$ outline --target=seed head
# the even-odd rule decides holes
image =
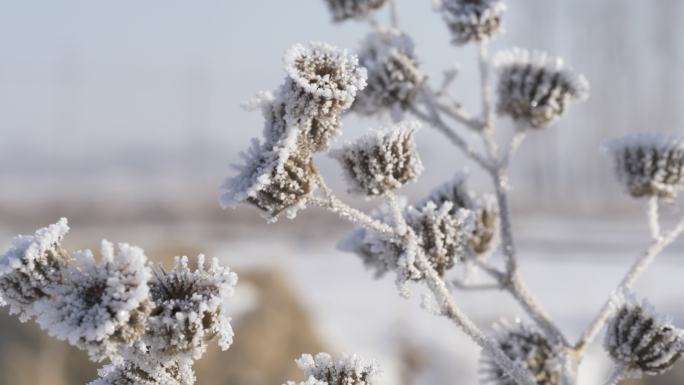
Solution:
[[[615,314],[608,324],[604,345],[611,357],[620,364],[627,366],[628,370],[628,375],[637,377],[642,374],[657,375],[671,368],[684,354],[684,332],[672,325],[668,319],[656,312],[654,308],[646,301],[639,303],[631,292],[626,292],[616,299],[616,304]]]
[[[486,41],[495,36],[499,31],[501,27],[501,19],[506,7],[503,1],[499,0],[434,0],[434,7],[437,12],[440,12],[451,33],[453,45],[462,45],[472,42],[477,42]]]
[[[86,350],[91,358],[96,361],[117,357],[123,348],[130,346],[140,338],[144,330],[150,307],[148,282],[151,274],[146,264],[148,260],[142,249],[126,244],[119,244],[119,251],[115,254],[113,245],[109,242],[102,241],[102,259],[98,264],[90,250],[74,253],[75,262],[65,271],[64,280],[53,288],[51,298],[42,300],[36,306],[40,314],[37,320],[41,327],[57,339],[64,340],[81,349]]]
[[[322,151],[328,148],[331,140],[338,134],[342,112],[350,108],[358,91],[362,90],[366,85],[367,71],[359,65],[358,58],[344,50],[322,43],[312,43],[307,46],[296,44],[287,51],[285,59],[285,66],[288,76],[280,91],[286,108],[286,119],[288,124],[298,126],[312,151]]]
[[[114,364],[108,365],[97,371],[100,377],[88,385],[193,385],[196,379],[191,366],[192,362],[188,360],[159,360],[152,355],[146,352],[136,351],[132,351],[127,353],[124,359]]]
[[[387,0],[326,0],[329,9],[332,14],[334,22],[341,22],[350,19],[360,19],[365,17],[374,11],[380,8],[385,4]]]
[[[666,199],[674,199],[682,187],[684,180],[684,140],[671,138],[658,134],[647,134],[643,133],[628,136],[608,142],[607,148],[614,159],[618,178],[626,187],[629,194],[634,197],[655,196]]]
[[[561,384],[562,358],[562,347],[552,343],[536,328],[517,321],[513,324],[503,321],[495,325],[495,337],[499,346],[512,361],[517,362],[524,366],[534,378],[538,385],[557,385]],[[481,383],[495,385],[517,385],[516,381],[504,372],[498,365],[495,359],[484,351],[480,361]]]
[[[344,169],[350,187],[349,191],[370,196],[377,196],[396,189],[409,182],[415,181],[422,171],[422,164],[416,150],[414,139],[414,133],[418,126],[418,122],[404,122],[389,128],[373,132],[350,144],[332,153]]]
[[[456,215],[459,209],[465,209],[472,212],[474,223],[471,234],[467,238],[468,245],[476,255],[482,256],[493,250],[498,242],[498,208],[495,197],[489,194],[480,196],[477,196],[467,188],[467,174],[463,173],[459,173],[451,180],[438,187],[426,198],[417,204],[417,207],[423,207],[430,202],[434,202],[437,205],[441,205],[446,202],[452,203],[451,215]]]
[[[298,366],[304,373],[306,380],[298,385],[370,385],[374,383],[374,378],[379,371],[376,365],[372,363],[366,362],[355,355],[343,355],[335,361],[329,353],[318,353],[315,357],[306,353],[299,359],[296,362]],[[285,385],[296,385],[294,382],[290,381]]]
[[[238,276],[225,267],[220,266],[215,258],[205,267],[204,256],[198,256],[197,270],[190,270],[187,257],[177,258],[173,270],[166,272],[160,267],[150,285],[151,298],[153,303],[144,341],[150,348],[150,354],[173,358],[188,358],[199,359],[206,349],[208,341],[217,336],[222,350],[227,350],[233,340],[233,332],[229,322],[230,318],[226,317],[222,309],[228,298],[232,296]]]
[[[37,301],[50,297],[52,288],[62,280],[64,271],[71,259],[61,246],[61,242],[69,229],[66,218],[62,218],[56,223],[44,228],[39,229],[32,235],[19,235],[13,241],[12,247],[0,257],[0,301],[4,305],[9,305],[10,314],[18,314],[21,320],[25,321],[36,315],[35,305]]]
[[[582,76],[563,68],[563,63],[561,59],[551,57],[547,54],[542,52],[531,52],[517,48],[499,53],[495,60],[495,66],[499,69],[498,92],[498,112],[503,115],[507,115],[516,121],[522,122],[532,128],[537,129],[547,127],[561,117],[572,101],[584,101],[588,96],[589,85],[586,79]]]
[[[365,38],[359,53],[360,64],[368,70],[368,84],[364,90],[359,93],[353,105],[352,110],[363,115],[376,115],[389,111],[396,120],[400,120],[405,110],[409,108],[418,94],[426,77],[419,67],[415,52],[414,43],[409,36],[397,30],[390,29],[371,33]]]

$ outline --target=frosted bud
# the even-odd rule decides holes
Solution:
[[[528,370],[538,385],[560,385],[562,376],[563,347],[549,341],[544,334],[532,326],[523,324],[519,320],[512,324],[505,320],[494,325],[496,343],[511,360],[520,364]],[[495,385],[517,385],[516,381],[507,374],[503,369],[499,367],[495,358],[484,350],[480,362],[481,383]]]
[[[191,366],[192,361],[188,360],[160,360],[145,352],[136,351],[127,353],[124,359],[114,364],[108,365],[98,370],[99,378],[87,385],[194,385],[196,378]]]
[[[676,327],[665,317],[656,312],[654,308],[645,300],[640,304],[631,292],[624,292],[615,301],[615,314],[607,325],[607,330],[604,345],[611,357],[618,363],[627,367],[629,376],[638,377],[642,374],[657,375],[671,368],[684,353],[684,332]]]
[[[467,238],[467,242],[472,251],[477,255],[484,255],[493,250],[498,242],[499,225],[498,220],[499,215],[498,208],[495,197],[489,194],[478,196],[468,189],[467,182],[467,174],[463,173],[458,173],[453,179],[444,183],[431,192],[429,196],[417,204],[419,208],[424,206],[430,202],[440,205],[449,201],[452,205],[451,214],[456,214],[459,209],[466,209],[471,211],[474,219],[474,225],[471,232]]]
[[[462,45],[471,42],[476,42],[487,41],[499,32],[501,25],[501,19],[506,7],[503,1],[499,0],[434,0],[434,7],[437,12],[440,12],[451,33],[453,44]]]
[[[296,360],[297,365],[304,373],[306,381],[299,384],[302,385],[369,385],[374,383],[374,377],[378,374],[379,370],[374,363],[364,361],[355,355],[343,355],[336,360],[332,356],[327,353],[318,353],[315,357],[305,353],[300,359]],[[290,381],[286,385],[295,385],[295,383]]]
[[[50,289],[62,280],[63,271],[70,262],[71,257],[62,249],[61,242],[69,229],[66,218],[62,218],[58,222],[47,227],[39,229],[32,235],[19,235],[13,241],[12,247],[0,257],[0,294],[2,303],[9,305],[10,314],[18,314],[21,320],[25,321],[36,315],[34,306],[36,301],[50,297]]]
[[[560,118],[572,101],[583,101],[588,97],[589,87],[587,80],[582,76],[564,68],[561,59],[551,57],[547,54],[542,52],[531,52],[518,48],[498,53],[494,62],[499,71],[498,90],[498,112],[502,115],[506,115],[516,121],[522,122],[532,128],[540,129],[548,126]]]
[[[106,241],[102,241],[102,260],[97,264],[92,253],[88,250],[73,254],[77,263],[69,267],[65,274],[65,280],[53,289],[53,297],[42,301],[35,306],[41,311],[37,321],[49,334],[61,340],[67,340],[70,344],[87,351],[91,359],[99,361],[108,358],[116,357],[123,348],[131,345],[138,340],[144,331],[150,308],[148,283],[151,273],[146,265],[147,258],[141,248],[119,243],[119,251],[115,254],[113,245]]]
[[[351,55],[346,51],[324,43],[312,43],[307,46],[296,44],[287,51],[285,58],[285,66],[288,76],[280,91],[286,104],[286,119],[288,124],[298,126],[312,151],[322,151],[327,149],[332,138],[337,135],[341,124],[341,113],[351,107],[357,92],[366,86],[366,70],[359,66],[358,59],[355,55]]]
[[[265,143],[254,140],[250,149],[241,154],[245,164],[236,167],[239,171],[237,175],[227,179],[222,187],[222,194],[220,200],[222,207],[235,207],[241,203],[249,203],[260,209],[270,221],[275,221],[283,214],[292,219],[300,208],[304,207],[306,199],[315,189],[315,171],[312,164],[311,155],[298,141],[299,131],[295,128],[284,128],[279,137],[275,132],[275,126],[269,125],[271,135]]]
[[[233,332],[229,323],[230,319],[224,313],[222,309],[228,298],[232,296],[238,276],[226,267],[220,266],[215,258],[206,266],[204,262],[204,257],[199,255],[196,270],[190,269],[187,257],[176,258],[174,269],[166,273],[160,266],[150,284],[151,297],[153,303],[144,340],[150,347],[151,354],[175,358],[183,357],[198,359],[205,351],[209,340],[218,336],[219,346],[224,350],[228,349],[233,340]]]
[[[388,1],[386,0],[325,0],[332,15],[335,22],[341,22],[350,19],[359,19],[364,17],[371,13],[371,12],[380,8]]]
[[[349,191],[370,196],[377,196],[396,189],[409,182],[415,181],[422,171],[423,167],[417,152],[413,134],[420,124],[412,121],[398,124],[392,127],[372,132],[353,143],[331,153],[342,165],[350,187]]]
[[[416,57],[414,43],[410,37],[395,29],[373,32],[366,37],[359,52],[359,60],[361,65],[367,69],[368,73],[367,87],[359,93],[353,105],[352,110],[363,115],[373,115],[390,112],[395,120],[399,120],[411,105],[418,94],[426,77],[419,67]]]
[[[614,159],[618,178],[626,187],[629,194],[634,197],[653,196],[668,199],[674,199],[681,189],[684,181],[684,141],[680,139],[670,138],[664,135],[643,133],[631,135],[609,142],[607,148]]]

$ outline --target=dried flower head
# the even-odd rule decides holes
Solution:
[[[514,48],[498,54],[495,60],[495,64],[499,71],[498,90],[498,112],[503,115],[507,115],[516,121],[522,122],[530,127],[540,129],[548,126],[560,118],[572,101],[584,101],[588,96],[589,86],[587,81],[584,77],[564,68],[561,59],[551,57],[547,54],[542,52],[531,52],[518,48]]]
[[[361,257],[368,268],[375,270],[375,276],[380,277],[389,271],[396,271],[399,284],[410,280],[415,281],[421,280],[423,276],[415,261],[415,254],[419,251],[425,255],[431,266],[442,276],[455,265],[456,261],[462,258],[465,241],[472,228],[472,214],[466,210],[460,210],[455,214],[451,214],[452,204],[447,202],[438,207],[432,201],[420,209],[412,207],[404,209],[405,220],[416,236],[416,245],[407,244],[405,239],[395,238],[363,229],[356,230],[348,237],[339,243],[338,248],[343,251],[353,252]],[[372,213],[373,217],[386,223],[391,223],[393,217],[390,208],[384,205]]]
[[[489,194],[480,196],[477,196],[467,188],[467,173],[458,173],[454,178],[438,187],[426,198],[417,204],[417,207],[423,207],[430,202],[440,205],[449,201],[452,205],[451,214],[456,215],[459,209],[466,209],[472,212],[474,220],[474,225],[472,231],[467,240],[472,251],[479,256],[485,255],[494,249],[498,241],[498,208],[495,197]]]
[[[374,377],[378,374],[379,370],[375,364],[366,362],[355,355],[343,355],[335,360],[327,353],[318,353],[315,357],[306,353],[296,361],[298,366],[304,373],[306,381],[299,384],[314,385],[369,385],[374,383]],[[291,380],[287,385],[296,385]]]
[[[389,128],[372,132],[353,143],[347,145],[331,154],[343,165],[351,191],[369,196],[377,196],[396,189],[411,181],[415,181],[422,171],[422,164],[416,150],[414,139],[414,133],[418,126],[418,122],[404,122]]]
[[[658,134],[644,134],[631,135],[611,141],[607,146],[615,161],[617,176],[633,197],[654,196],[667,199],[674,199],[681,189],[684,182],[684,140],[671,138]]]
[[[366,86],[367,71],[359,65],[358,58],[343,50],[324,43],[312,43],[307,46],[296,44],[287,51],[285,58],[285,66],[288,76],[280,91],[286,106],[286,119],[289,125],[298,126],[312,151],[322,151],[328,148],[331,140],[338,132],[341,124],[341,113],[351,107],[357,93]]]
[[[441,13],[452,35],[452,42],[457,45],[462,45],[471,42],[476,42],[487,41],[499,32],[501,25],[501,19],[506,7],[503,1],[499,0],[434,0],[434,6],[435,10]]]
[[[284,118],[285,113],[283,103],[269,94],[263,94],[261,100],[257,101],[262,109],[266,122],[264,130],[265,142],[253,140],[251,148],[241,154],[246,164],[236,167],[239,172],[236,176],[228,178],[223,185],[220,202],[223,207],[234,207],[243,202],[249,203],[262,210],[271,221],[275,221],[282,213],[290,218],[294,217],[298,209],[304,206],[306,198],[315,188],[314,179],[315,173],[311,161],[311,155],[305,147],[301,145],[301,134],[296,126],[288,126]]]
[[[616,300],[615,314],[607,325],[607,331],[604,344],[606,349],[614,360],[628,369],[628,375],[637,377],[642,374],[657,375],[671,368],[684,354],[684,331],[678,329],[665,317],[656,312],[654,308],[646,301],[639,303],[631,292],[624,292]]]
[[[426,77],[419,67],[415,52],[415,47],[411,37],[395,29],[372,32],[367,36],[363,43],[359,53],[360,64],[368,70],[368,79],[366,88],[358,94],[352,108],[355,112],[365,115],[374,115],[389,111],[397,121],[402,117],[405,110],[409,108],[418,94]]]
[[[36,315],[34,306],[37,301],[50,297],[51,288],[62,281],[63,272],[68,264],[71,257],[61,248],[61,242],[69,229],[66,218],[62,218],[56,223],[36,231],[34,235],[19,235],[13,241],[13,246],[0,257],[0,298],[3,304],[9,305],[11,314],[17,314],[23,322]]]
[[[106,241],[102,241],[102,260],[98,264],[90,250],[82,251],[74,254],[76,261],[65,273],[64,280],[52,290],[53,297],[40,301],[36,306],[40,314],[37,320],[41,327],[53,336],[86,351],[93,360],[101,360],[118,356],[123,347],[130,346],[139,339],[144,331],[150,306],[148,282],[151,274],[146,265],[147,259],[142,249],[126,244],[119,244],[119,251],[115,254],[113,245]]]
[[[365,17],[372,12],[382,7],[388,0],[326,0],[326,2],[335,22],[341,22],[350,19],[359,19]]]
[[[177,258],[173,270],[166,272],[160,267],[150,284],[150,289],[153,306],[149,319],[144,341],[149,345],[152,354],[175,358],[184,357],[198,359],[205,351],[209,340],[218,336],[219,346],[224,350],[228,349],[233,340],[233,332],[229,322],[230,318],[226,317],[222,308],[228,298],[232,296],[238,276],[225,267],[220,266],[215,257],[207,267],[204,262],[204,256],[199,255],[196,270],[190,270],[187,257]]]
[[[97,371],[100,377],[88,385],[193,385],[196,379],[191,366],[192,362],[188,360],[172,360],[160,361],[153,356],[145,352],[136,351],[127,353],[124,359],[114,364],[108,365]]]
[[[497,344],[511,360],[519,363],[527,369],[539,385],[557,385],[561,384],[562,361],[562,347],[550,342],[541,331],[532,326],[523,324],[517,320],[514,324],[503,321],[494,325]],[[480,361],[480,371],[483,384],[502,385],[517,385],[516,381],[508,375],[498,366],[497,361],[484,351]]]

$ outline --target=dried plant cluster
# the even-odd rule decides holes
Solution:
[[[187,257],[179,258],[172,272],[164,272],[162,267],[152,267],[141,248],[121,243],[116,250],[112,243],[103,240],[99,262],[90,250],[69,253],[62,246],[62,240],[69,229],[65,218],[56,223],[38,230],[32,235],[16,237],[11,248],[0,257],[0,284],[2,299],[22,321],[34,320],[51,335],[87,352],[94,362],[110,361],[100,371],[100,377],[90,385],[189,385],[194,384],[193,361],[200,358],[211,340],[218,336],[220,347],[225,350],[231,345],[233,335],[229,319],[221,309],[232,293],[238,277],[213,259],[206,267],[203,256],[199,256],[196,269],[189,268]]]
[[[684,183],[684,140],[656,134],[638,134],[609,142],[606,148],[614,161],[617,177],[631,197],[645,199],[652,241],[621,281],[596,316],[577,341],[570,341],[530,292],[520,274],[509,205],[508,167],[526,135],[550,127],[567,114],[571,105],[588,99],[588,80],[546,53],[513,48],[490,59],[488,44],[502,29],[506,7],[502,0],[434,0],[434,10],[441,15],[455,46],[477,45],[482,94],[480,113],[468,114],[451,92],[457,73],[447,70],[438,88],[433,88],[422,69],[412,38],[400,28],[396,0],[325,0],[334,22],[367,21],[371,30],[356,54],[323,43],[295,44],[284,55],[285,80],[272,91],[261,92],[246,105],[261,112],[265,122],[260,138],[253,141],[236,173],[223,184],[220,202],[224,208],[245,204],[255,207],[271,222],[284,216],[291,219],[306,206],[319,206],[359,227],[339,243],[339,249],[356,254],[379,277],[393,272],[400,295],[409,296],[414,288],[424,288],[432,297],[431,310],[445,317],[481,347],[481,382],[493,385],[574,385],[587,347],[606,328],[604,348],[616,367],[606,384],[612,385],[627,377],[659,374],[671,368],[684,354],[684,332],[645,301],[638,303],[632,290],[634,283],[660,252],[684,233],[684,221],[664,232],[659,221],[659,202],[675,200]],[[193,268],[186,257],[178,258],[171,272],[151,266],[141,248],[103,241],[99,261],[89,250],[69,253],[60,245],[69,228],[65,219],[30,236],[19,236],[0,260],[0,292],[3,303],[23,321],[34,319],[50,334],[86,351],[94,361],[110,361],[91,385],[187,385],[196,382],[191,364],[203,355],[210,340],[216,338],[224,350],[231,345],[233,334],[222,304],[231,296],[238,277],[214,260],[208,263],[201,256]],[[455,176],[414,202],[397,194],[402,187],[419,179],[423,167],[414,138],[420,125],[435,128],[491,179],[493,192],[480,194],[468,189],[467,174],[454,169]],[[314,356],[304,355],[297,362],[306,377],[303,385],[372,385],[379,369],[355,356],[344,355],[336,360],[324,352]],[[459,307],[454,291],[498,289],[518,301],[527,319],[497,322],[489,331],[473,322]],[[379,203],[369,214],[347,205],[330,189],[315,165],[316,155],[324,152],[338,161],[348,185],[348,191]],[[346,113],[385,120],[381,127],[350,143],[334,145]],[[509,143],[497,142],[497,116],[513,121]],[[460,126],[481,139],[481,148],[466,139],[455,127]],[[387,7],[392,25],[384,26],[375,16]]]

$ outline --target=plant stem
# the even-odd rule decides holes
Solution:
[[[631,288],[639,277],[660,253],[684,232],[684,219],[677,226],[665,235],[653,241],[651,245],[634,263],[630,269],[623,278],[613,293],[618,293],[623,290]],[[611,314],[612,294],[585,331],[575,346],[577,352],[580,356],[586,348],[596,337]]]
[[[628,369],[624,366],[617,366],[613,371],[608,379],[605,383],[605,385],[616,385],[625,377],[627,370]]]
[[[647,199],[647,214],[649,226],[653,240],[658,240],[661,236],[661,232],[659,220],[659,201],[657,196],[653,196]]]

